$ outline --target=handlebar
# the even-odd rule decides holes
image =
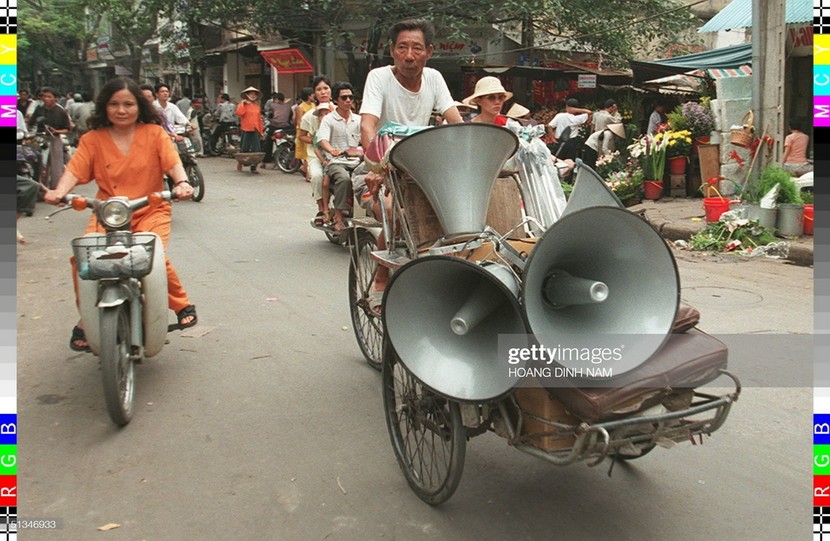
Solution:
[[[164,190],[159,192],[155,192],[139,198],[133,199],[128,199],[122,196],[116,196],[106,199],[96,199],[70,193],[61,198],[59,204],[67,205],[56,210],[45,217],[48,220],[53,216],[70,208],[79,211],[91,208],[95,209],[111,200],[120,200],[125,202],[130,212],[134,211],[145,206],[156,206],[164,202],[169,202],[174,199],[172,191]]]

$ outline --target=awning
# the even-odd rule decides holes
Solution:
[[[470,71],[488,75],[503,75],[511,77],[523,77],[528,79],[545,81],[566,78],[572,78],[575,74],[588,73],[597,75],[597,81],[609,84],[628,84],[631,80],[631,75],[628,71],[614,70],[591,70],[576,66],[553,67],[511,66],[494,66],[471,65],[462,67],[466,71]]]
[[[686,55],[661,60],[649,61],[642,61],[628,60],[634,75],[634,82],[639,83],[673,74],[681,74],[698,69],[702,70],[738,68],[745,65],[751,65],[752,53],[752,43],[747,43]]]
[[[309,73],[314,71],[312,66],[298,49],[285,49],[281,50],[260,51],[263,58],[281,74],[305,73]]]
[[[734,0],[700,28],[698,32],[717,32],[723,30],[746,28],[752,28],[752,0]],[[786,24],[811,22],[813,18],[813,0],[786,0],[785,19]],[[765,0],[769,2],[777,0]]]

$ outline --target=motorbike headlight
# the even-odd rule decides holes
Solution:
[[[105,202],[100,211],[100,219],[107,226],[113,228],[120,228],[126,225],[130,219],[130,211],[126,202],[118,200],[112,200]]]

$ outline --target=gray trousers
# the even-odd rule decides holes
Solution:
[[[334,208],[341,211],[347,208],[349,194],[351,187],[351,170],[353,169],[341,164],[331,164],[327,169],[327,173],[330,179],[331,192],[334,194]]]

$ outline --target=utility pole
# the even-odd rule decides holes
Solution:
[[[786,25],[785,20],[785,5],[787,0],[752,0],[752,70],[753,74],[752,107],[754,112],[756,137],[762,137],[765,132],[774,139],[773,151],[770,160],[776,162],[780,160],[782,154],[785,122],[784,111]],[[766,150],[759,145],[757,162],[758,171],[767,165]]]

